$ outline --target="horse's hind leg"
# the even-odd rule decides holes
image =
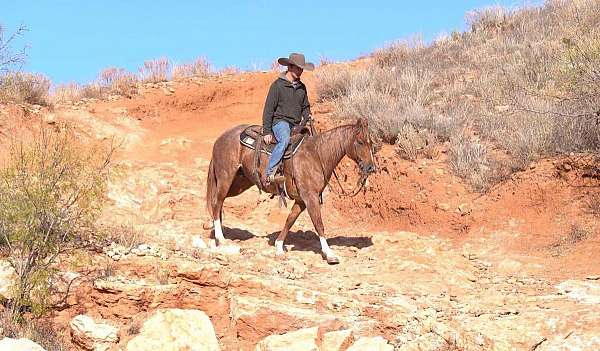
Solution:
[[[290,212],[287,218],[284,226],[280,233],[275,242],[276,251],[276,255],[280,256],[284,255],[283,244],[286,237],[290,229],[293,225],[298,217],[306,207],[303,202],[296,201],[292,207]]]
[[[221,219],[221,214],[224,201],[228,194],[239,168],[234,165],[229,165],[217,162],[213,159],[209,168],[209,172],[213,172],[209,176],[208,188],[207,195],[208,193],[209,211],[212,218],[215,238],[217,244],[222,243],[225,239],[223,233]]]

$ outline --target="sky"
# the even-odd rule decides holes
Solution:
[[[45,74],[55,83],[77,82],[86,83],[94,80],[102,69],[113,66],[137,72],[146,60],[167,57],[174,63],[187,63],[204,56],[216,69],[233,66],[243,69],[267,69],[275,59],[293,52],[303,52],[309,61],[318,63],[321,57],[336,61],[350,60],[374,51],[390,42],[421,35],[427,43],[442,33],[466,30],[465,13],[470,10],[498,4],[509,7],[523,5],[517,1],[466,0],[462,1],[429,1],[327,0],[277,1],[264,0],[248,1],[209,1],[175,0],[171,1],[131,0],[0,0],[0,23],[8,34],[23,24],[28,29],[12,49],[26,45],[28,57],[22,70]]]

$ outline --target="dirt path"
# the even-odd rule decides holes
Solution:
[[[586,347],[600,347],[600,340],[594,338],[600,328],[600,284],[596,281],[598,237],[573,245],[554,258],[549,248],[561,235],[553,232],[540,236],[533,235],[569,225],[553,222],[567,206],[576,190],[560,189],[551,194],[533,183],[553,172],[557,165],[545,162],[483,198],[469,191],[448,169],[443,155],[438,159],[412,163],[396,158],[391,148],[384,148],[378,156],[383,170],[371,180],[367,193],[347,202],[327,193],[324,213],[331,246],[339,253],[342,264],[329,267],[321,258],[318,241],[307,214],[302,214],[285,244],[288,250],[285,260],[275,260],[273,242],[288,212],[254,189],[225,202],[225,236],[231,243],[222,249],[191,250],[193,238],[199,234],[210,246],[210,233],[203,231],[206,172],[214,139],[224,130],[240,123],[258,123],[264,97],[273,72],[225,76],[208,82],[183,82],[149,88],[142,96],[56,111],[57,118],[74,121],[82,130],[97,138],[115,135],[125,141],[118,157],[119,177],[110,184],[111,204],[102,221],[114,224],[128,224],[144,234],[141,240],[158,248],[162,255],[139,255],[123,251],[115,262],[116,274],[79,287],[68,308],[58,313],[57,320],[67,321],[82,310],[127,325],[141,321],[148,312],[162,307],[201,308],[209,313],[224,350],[251,349],[256,342],[269,335],[317,325],[330,329],[351,328],[356,335],[382,335],[400,350],[462,349],[467,350],[549,350],[561,344]],[[326,104],[315,104],[316,119],[325,127],[332,124]],[[352,179],[352,166],[344,161],[341,168]],[[93,258],[98,266],[106,265],[106,254]],[[555,185],[563,180],[551,177],[541,187]],[[313,77],[306,77],[309,88]]]

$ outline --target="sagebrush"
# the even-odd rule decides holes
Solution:
[[[74,134],[68,128],[56,133],[41,126],[31,135],[14,135],[11,139],[5,164],[0,168],[0,246],[6,247],[10,255],[6,258],[17,273],[17,284],[8,307],[16,320],[25,309],[41,315],[50,305],[51,282],[55,271],[54,264],[58,256],[82,243],[93,232],[94,224],[106,198],[106,188],[110,159],[114,149],[112,145],[101,144],[90,146],[77,141]]]

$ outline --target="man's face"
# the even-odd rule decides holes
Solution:
[[[291,64],[290,64],[288,68],[288,69],[292,76],[294,80],[295,80],[299,79],[302,74],[303,70],[303,69],[295,65]]]

